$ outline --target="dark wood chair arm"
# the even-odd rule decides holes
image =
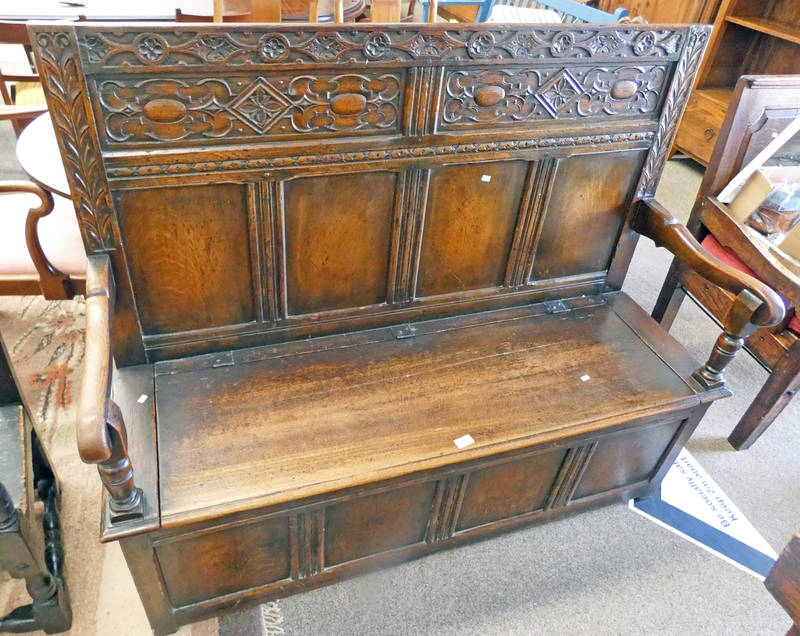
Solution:
[[[38,235],[38,224],[40,219],[50,214],[54,207],[53,196],[34,182],[20,181],[6,181],[0,183],[0,193],[11,193],[16,192],[33,194],[39,197],[41,204],[37,207],[30,209],[26,218],[25,237],[28,252],[39,276],[39,284],[45,298],[49,300],[72,298],[75,293],[70,277],[56,268],[48,259],[41,246]]]
[[[111,398],[112,357],[111,352],[111,316],[115,299],[115,289],[109,256],[105,254],[95,254],[88,257],[86,288],[86,313],[85,356],[78,407],[77,437],[80,457],[84,462],[97,464],[101,478],[111,498],[110,505],[112,521],[141,517],[143,513],[142,491],[134,485],[133,469],[128,454],[127,435],[122,414],[119,408]]]
[[[675,218],[660,204],[654,200],[641,200],[633,218],[633,229],[639,233],[650,238],[659,246],[663,246],[692,269],[712,283],[736,295],[747,292],[757,298],[760,303],[749,322],[758,327],[770,327],[784,320],[785,308],[782,298],[766,284],[718,260],[702,247],[688,229]]]
[[[708,390],[724,385],[723,370],[743,346],[745,337],[758,328],[776,325],[784,319],[785,307],[782,298],[768,286],[754,278],[718,260],[704,249],[686,227],[680,223],[659,203],[650,199],[639,201],[632,220],[632,228],[639,233],[650,238],[659,246],[665,247],[687,266],[712,283],[736,295],[734,303],[723,322],[723,333],[719,336],[705,365],[693,373],[693,378]]]

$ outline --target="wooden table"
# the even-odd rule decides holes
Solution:
[[[66,198],[71,198],[70,191],[49,112],[38,117],[22,131],[18,139],[16,149],[17,159],[23,169],[32,180],[47,190]]]

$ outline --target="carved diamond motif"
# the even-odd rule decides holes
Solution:
[[[570,74],[568,70],[563,69],[538,89],[534,97],[542,104],[550,115],[555,118],[571,104],[583,91],[575,78]]]
[[[237,46],[226,37],[203,37],[193,44],[192,48],[197,51],[202,58],[210,62],[223,61],[239,50]]]
[[[339,38],[338,36],[318,35],[301,48],[310,54],[316,60],[328,60],[337,58],[347,47]]]
[[[404,43],[402,47],[397,46],[406,50],[415,58],[422,57],[437,57],[443,55],[453,48],[453,45],[440,36],[418,33],[415,37]]]
[[[623,46],[624,42],[613,32],[607,32],[599,34],[589,42],[589,47],[592,53],[596,55],[609,55],[613,54]]]
[[[511,54],[514,57],[533,57],[543,48],[543,44],[531,33],[516,33],[513,38],[503,45]]]
[[[292,104],[280,92],[264,80],[259,79],[244,91],[235,102],[230,105],[230,110],[245,123],[260,133],[265,133]]]

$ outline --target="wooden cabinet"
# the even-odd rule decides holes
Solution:
[[[697,83],[676,137],[675,147],[704,165],[708,164],[736,82],[741,75],[760,74],[789,74],[800,73],[800,3],[794,0],[722,0],[706,56],[699,73]]]

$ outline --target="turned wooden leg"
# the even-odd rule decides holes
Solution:
[[[800,342],[797,342],[783,355],[760,391],[728,438],[729,443],[738,450],[748,449],[767,429],[800,389]]]
[[[723,372],[726,366],[731,362],[742,347],[744,343],[744,338],[724,332],[718,337],[707,362],[704,366],[694,372],[693,376],[707,389],[718,387],[724,384]]]
[[[112,452],[109,459],[98,464],[98,472],[110,496],[110,505],[111,521],[120,521],[131,518],[141,517],[143,513],[143,499],[141,489],[135,486],[133,469],[128,453],[127,437],[122,415],[118,406],[113,401],[109,400],[107,421]]]
[[[670,329],[675,319],[686,294],[680,284],[680,271],[681,267],[680,263],[677,259],[673,259],[666,278],[660,292],[651,315],[656,320],[661,323],[666,330]]]

